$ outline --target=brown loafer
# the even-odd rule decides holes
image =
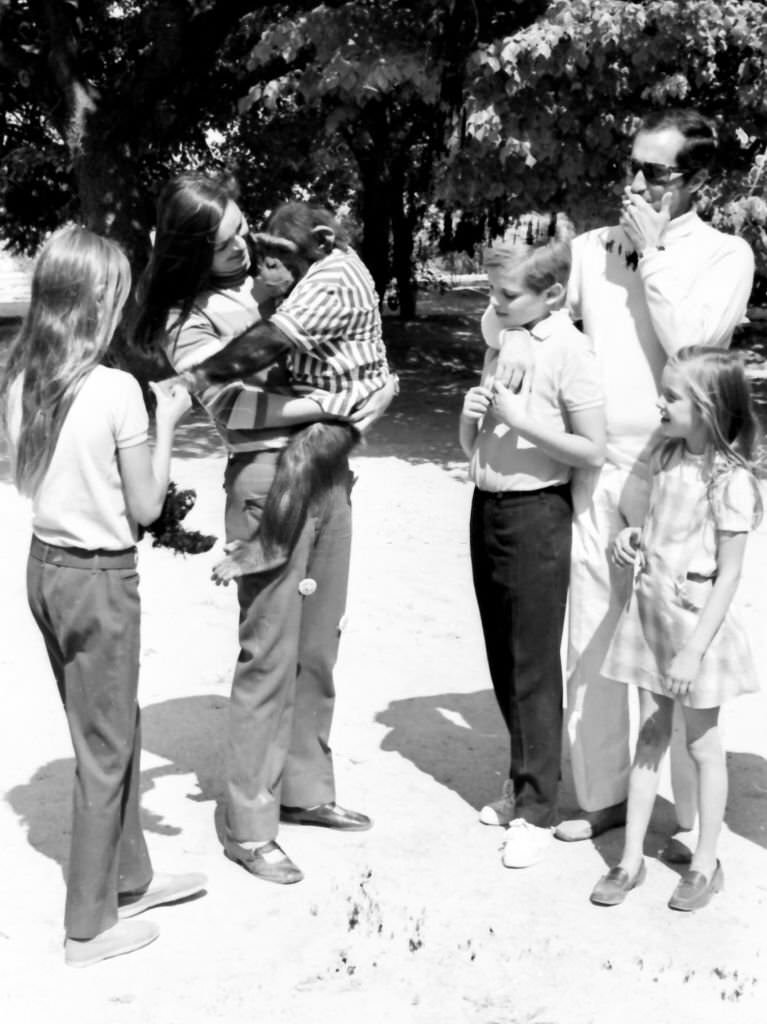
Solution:
[[[275,841],[271,841],[252,850],[232,841],[226,841],[224,847],[224,853],[227,858],[240,865],[252,875],[279,884],[293,884],[303,879],[303,873]]]
[[[562,821],[555,829],[554,834],[557,839],[567,842],[574,842],[592,839],[611,829],[624,826],[626,822],[627,803],[623,802],[592,812],[584,812],[582,817]]]
[[[646,874],[645,863],[643,859],[639,868],[632,879],[626,870],[618,866],[612,868],[602,877],[594,888],[590,896],[590,900],[593,904],[601,906],[616,906],[623,902],[630,891],[640,885],[645,880]]]
[[[687,912],[697,910],[707,905],[713,895],[724,888],[724,877],[721,862],[717,860],[715,870],[709,880],[703,873],[696,870],[688,870],[677,885],[668,903],[670,909]]]
[[[360,812],[346,809],[334,803],[326,803],[307,808],[280,806],[280,819],[283,823],[313,826],[350,831],[361,831],[370,829],[372,825],[371,819]]]

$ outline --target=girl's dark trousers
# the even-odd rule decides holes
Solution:
[[[472,570],[492,683],[511,741],[510,775],[516,800],[516,815],[541,828],[554,825],[560,772],[563,688],[560,650],[569,578],[572,510],[569,485],[536,490],[493,493],[476,489],[473,497],[470,524]]]
[[[94,552],[45,544],[33,537],[27,568],[28,601],[36,623],[41,630],[66,715],[75,754],[74,800],[65,915],[66,937],[83,940],[94,937],[117,922],[118,894],[143,890],[151,881],[152,869],[139,819],[140,775],[140,715],[137,700],[140,636],[140,607],[135,547],[121,552]]]

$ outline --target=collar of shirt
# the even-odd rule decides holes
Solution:
[[[670,240],[677,240],[694,233],[701,223],[700,219],[694,209],[693,209],[671,220],[666,227],[663,237],[663,242]]]
[[[551,312],[547,317],[535,324],[530,328],[529,333],[535,338],[540,341],[544,341],[561,328],[561,323],[563,318],[569,321],[569,315],[565,309],[559,309]]]

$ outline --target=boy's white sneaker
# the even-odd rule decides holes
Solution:
[[[503,848],[502,861],[505,867],[512,868],[523,868],[531,866],[539,862],[545,855],[553,839],[553,829],[535,826],[521,818],[516,818],[510,822],[506,833]]]
[[[507,827],[514,818],[515,806],[515,800],[512,779],[504,781],[501,798],[485,805],[480,809],[479,821],[486,825]]]

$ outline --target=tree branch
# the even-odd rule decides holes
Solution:
[[[32,0],[30,6],[48,42],[48,63],[54,83],[64,98],[66,114],[64,133],[69,150],[73,156],[82,151],[88,115],[96,109],[94,91],[78,73],[79,41],[76,28],[74,8],[53,0]]]

